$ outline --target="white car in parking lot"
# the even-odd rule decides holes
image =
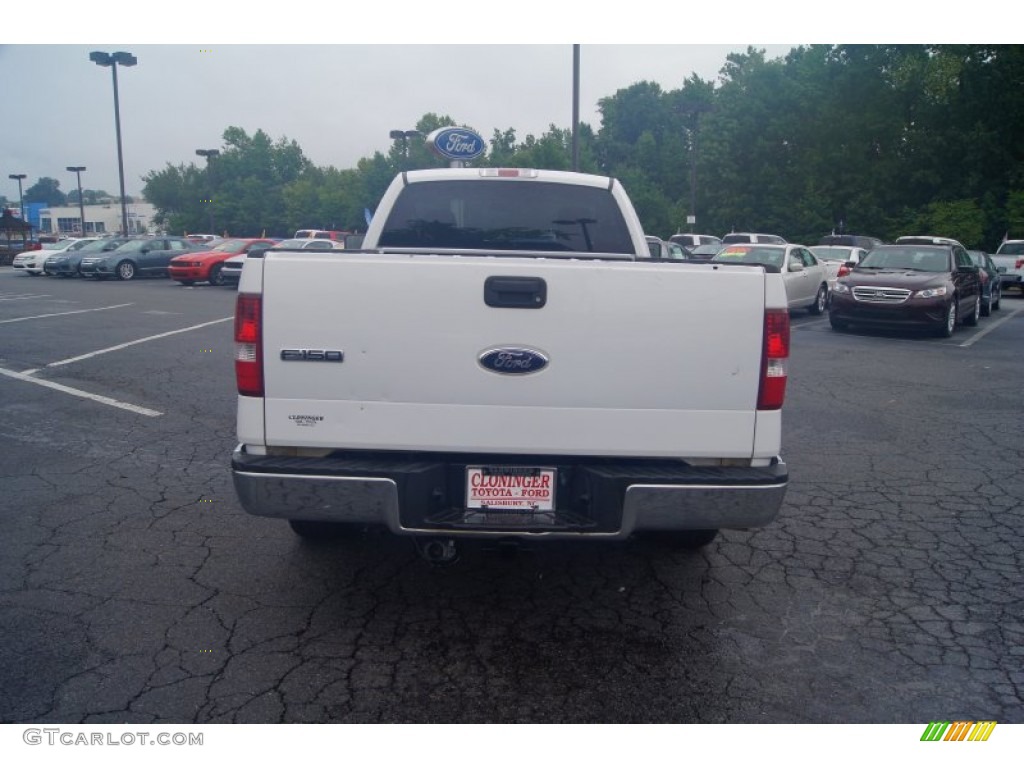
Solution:
[[[722,242],[721,238],[712,235],[683,233],[676,233],[669,238],[669,242],[676,243],[689,251],[697,247],[704,245],[720,245]]]
[[[63,240],[54,243],[46,244],[40,249],[22,252],[15,256],[11,266],[33,277],[43,274],[46,260],[51,257],[79,250],[87,244],[96,240],[98,238],[79,238]]]
[[[1011,287],[1019,288],[1024,295],[1024,240],[1004,240],[997,249],[996,253],[991,256],[992,260],[1000,276],[1002,290]]]
[[[807,247],[797,244],[738,243],[726,245],[711,259],[712,263],[759,265],[781,272],[786,291],[789,310],[805,308],[812,314],[821,314],[828,306],[830,294],[828,283],[828,274],[824,267]]]
[[[860,262],[867,254],[869,250],[854,246],[826,245],[819,245],[808,248],[811,252],[824,267],[826,271],[830,294],[834,289],[837,278],[850,273],[850,268]]]

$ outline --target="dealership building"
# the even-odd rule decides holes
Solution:
[[[84,206],[85,225],[83,231],[82,222],[82,210],[76,205],[55,207],[40,207],[37,212],[26,210],[27,219],[36,227],[39,234],[49,234],[69,236],[89,236],[119,233],[122,228],[122,210],[119,202],[112,200],[104,203]],[[148,203],[135,202],[127,204],[127,215],[128,235],[152,233],[155,228],[152,222],[157,213],[155,207]],[[38,215],[38,220],[33,222],[34,214]]]

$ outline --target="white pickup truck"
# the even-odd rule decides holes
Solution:
[[[651,260],[640,222],[620,182],[607,177],[556,171],[454,168],[406,172],[394,180],[377,208],[360,251],[268,251],[246,260],[236,308],[237,447],[232,456],[233,480],[242,505],[251,514],[286,519],[301,536],[329,535],[355,525],[378,524],[415,539],[428,560],[450,560],[460,538],[618,540],[643,531],[660,532],[682,546],[704,546],[720,529],[762,527],[777,517],[788,485],[788,469],[779,454],[790,323],[782,275],[769,267]]]
[[[1024,240],[1004,240],[995,253],[990,256],[1000,276],[1002,290],[1012,287],[1019,288],[1024,294]]]

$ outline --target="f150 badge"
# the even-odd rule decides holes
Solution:
[[[520,375],[538,372],[547,366],[549,359],[545,354],[533,349],[512,347],[500,347],[487,350],[479,355],[478,360],[481,366],[495,373],[509,375]]]
[[[328,362],[341,363],[345,359],[342,350],[306,349],[280,349],[280,360],[285,361]]]

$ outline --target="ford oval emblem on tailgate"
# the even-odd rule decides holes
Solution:
[[[526,348],[502,347],[488,350],[480,354],[478,359],[481,366],[495,373],[513,375],[520,375],[538,372],[547,366],[549,360],[547,356],[538,351]]]

